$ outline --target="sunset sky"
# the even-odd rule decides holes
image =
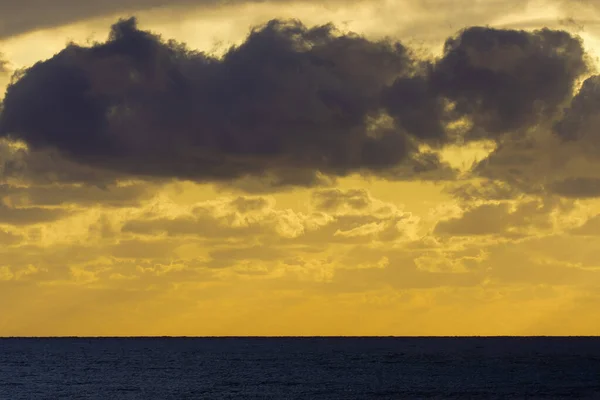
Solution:
[[[600,2],[577,0],[363,0],[350,1],[148,0],[0,0],[0,83],[2,95],[0,127],[0,336],[245,335],[600,335],[600,74]]]

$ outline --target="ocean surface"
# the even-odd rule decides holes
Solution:
[[[0,400],[33,399],[336,399],[566,399],[575,398],[600,399],[600,338],[190,338],[18,339],[0,339]]]

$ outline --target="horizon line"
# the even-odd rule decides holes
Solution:
[[[22,335],[8,336],[0,336],[0,340],[5,339],[317,339],[321,338],[326,339],[380,339],[384,338],[401,339],[446,339],[509,338],[600,338],[600,335],[420,335],[370,335],[366,336],[354,335],[150,335],[138,336],[134,335],[128,336],[124,335],[100,336],[81,336],[77,335],[53,336],[26,336]]]

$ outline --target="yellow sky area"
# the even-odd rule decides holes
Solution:
[[[462,178],[452,182],[389,181],[355,175],[339,179],[334,187],[304,188],[274,192],[249,194],[221,186],[187,182],[161,183],[137,182],[105,187],[62,185],[0,186],[0,304],[6,305],[0,314],[0,335],[521,335],[600,335],[600,230],[600,201],[515,194],[502,183]],[[500,13],[504,2],[472,2],[468,12],[448,11],[444,0],[419,7],[412,5],[398,12],[398,1],[364,2],[351,6],[324,7],[316,4],[262,4],[206,10],[156,10],[139,14],[141,26],[189,43],[191,47],[210,50],[220,41],[225,43],[241,41],[250,26],[275,16],[297,17],[309,24],[331,22],[373,36],[411,32],[428,40],[445,35],[484,16],[500,25],[528,25],[534,20],[555,21],[559,10],[537,2],[522,11],[514,2],[514,14]],[[105,18],[27,34],[0,43],[0,49],[16,67],[26,66],[60,51],[67,40],[104,39],[114,18]],[[439,156],[462,172],[493,150],[493,145],[478,144],[445,148]],[[597,37],[586,31],[583,36],[589,48],[600,48]],[[419,24],[428,15],[434,17],[436,30]],[[456,20],[446,25],[442,17],[446,11]],[[590,170],[588,163],[570,167]]]
[[[550,212],[530,210],[517,201],[511,214],[482,214],[473,220],[461,215],[461,207],[437,185],[380,181],[363,182],[356,177],[343,180],[336,189],[300,189],[286,193],[247,196],[222,192],[206,186],[188,183],[170,184],[136,206],[116,208],[98,206],[70,205],[77,213],[56,221],[24,226],[5,226],[7,232],[24,237],[1,249],[0,302],[12,306],[0,316],[0,335],[467,335],[598,334],[598,319],[593,317],[600,301],[596,288],[600,284],[598,236],[583,238],[564,234],[568,221],[555,221]],[[515,230],[494,221],[511,218],[514,227],[531,230],[526,237],[514,237]],[[433,228],[440,221],[446,221],[446,230],[460,233],[449,237]],[[477,235],[479,225],[492,228],[490,235]]]
[[[73,335],[78,336],[115,335],[119,336],[156,335],[190,336],[253,335],[261,336],[360,335],[538,335],[594,335],[598,333],[597,296],[582,294],[579,290],[544,287],[517,287],[509,291],[480,288],[466,289],[437,289],[397,291],[389,288],[361,293],[329,294],[311,294],[301,290],[274,290],[269,282],[235,281],[220,286],[186,288],[164,292],[130,293],[123,291],[90,289],[73,286],[56,288],[43,287],[11,297],[15,311],[0,316],[0,326],[4,335]]]

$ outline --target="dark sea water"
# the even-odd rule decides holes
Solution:
[[[542,399],[579,398],[600,399],[600,338],[160,338],[98,339],[65,338],[61,339],[0,339],[0,399],[318,399]]]

